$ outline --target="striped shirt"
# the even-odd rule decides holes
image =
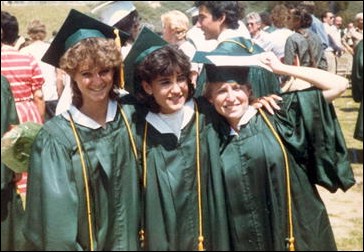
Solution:
[[[2,45],[1,52],[1,74],[6,77],[10,84],[11,90],[13,94],[16,108],[20,123],[31,121],[42,124],[42,119],[37,107],[33,100],[33,93],[42,88],[42,86],[45,81],[40,68],[33,56],[27,54],[21,53],[11,46],[6,45]],[[16,182],[17,190],[21,197],[24,205],[26,196],[27,178],[27,173],[23,172],[20,180]]]
[[[1,74],[5,76],[8,80],[11,86],[15,102],[33,99],[33,94],[36,90],[41,89],[44,82],[44,79],[40,68],[35,59],[31,56],[27,54],[21,53],[14,48],[7,45],[2,45],[1,52]]]
[[[1,52],[1,74],[5,76],[9,82],[13,94],[18,115],[20,123],[30,121],[42,123],[42,120],[39,112],[33,100],[33,93],[37,90],[41,89],[44,82],[40,67],[32,55],[21,53],[11,46],[6,45],[2,45]]]

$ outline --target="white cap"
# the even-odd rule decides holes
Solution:
[[[102,22],[110,26],[112,26],[119,22],[120,20],[124,18],[130,13],[136,9],[132,1],[109,1],[107,2],[102,4],[94,8],[91,12],[91,13],[96,15]]]
[[[185,12],[191,16],[192,17],[198,16],[199,14],[199,9],[196,7],[191,7],[191,8],[185,11]]]

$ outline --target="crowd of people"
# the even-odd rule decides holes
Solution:
[[[362,12],[355,16],[354,27],[341,31],[342,18],[328,11],[323,14],[320,20],[313,15],[314,2],[304,1],[294,5],[277,5],[270,14],[253,12],[244,15],[244,7],[237,1],[195,1],[188,15],[178,10],[171,10],[161,16],[163,30],[159,34],[141,23],[140,15],[131,1],[108,1],[91,10],[93,16],[72,9],[50,43],[45,42],[46,26],[39,20],[32,20],[28,27],[29,39],[18,48],[14,47],[20,34],[16,17],[6,11],[1,11],[1,91],[1,132],[2,136],[20,123],[32,121],[43,125],[32,144],[27,172],[18,174],[1,163],[1,250],[89,250],[226,251],[337,250],[327,211],[316,187],[321,186],[332,192],[348,190],[355,182],[344,138],[332,104],[349,86],[349,79],[336,74],[337,59],[346,53],[353,57],[351,81],[354,101],[361,102],[354,138],[362,141],[362,81],[363,66],[362,43]]]

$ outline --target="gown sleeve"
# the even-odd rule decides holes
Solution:
[[[19,122],[16,109],[14,99],[10,87],[9,83],[4,76],[1,76],[1,137],[9,130],[9,126],[12,125],[18,124]],[[3,163],[1,163],[1,190],[3,191],[8,185],[11,181],[13,177],[13,172],[9,169],[5,167]]]
[[[33,144],[29,170],[26,219],[24,234],[29,242],[29,249],[44,250],[61,250],[66,251],[75,250],[73,251],[82,250],[81,246],[77,244],[78,210],[79,201],[77,195],[77,190],[75,178],[72,173],[72,160],[66,145],[62,144],[56,137],[52,136],[46,131],[42,129]]]
[[[322,186],[333,193],[339,188],[344,191],[348,190],[355,182],[354,176],[351,168],[346,145],[333,105],[326,102],[320,91],[313,89],[307,89],[307,90],[289,93],[283,95],[284,101],[282,111],[277,113],[277,128],[282,138],[297,159],[301,159],[299,162],[305,165],[309,177],[312,182]]]

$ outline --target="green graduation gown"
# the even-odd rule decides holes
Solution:
[[[359,102],[360,102],[360,106],[357,120],[355,128],[354,137],[355,139],[363,141],[363,42],[362,39],[360,43],[356,46],[355,51],[353,62],[352,72],[351,76],[352,84],[352,94],[354,101]]]
[[[39,133],[33,145],[29,171],[27,201],[26,221],[24,233],[29,243],[30,249],[43,250],[61,250],[65,251],[90,250],[90,244],[86,203],[85,186],[80,157],[72,130],[69,121],[60,114],[47,122]],[[107,123],[106,128],[92,129],[76,124],[77,129],[84,152],[87,168],[90,192],[92,225],[94,250],[133,250],[138,250],[139,242],[138,237],[140,205],[139,175],[136,159],[133,153],[125,123],[118,108],[114,121]],[[123,109],[130,120],[133,113],[133,107],[124,106]]]
[[[268,117],[283,143],[288,156],[291,190],[293,222],[293,232],[296,250],[311,251],[323,251],[336,250],[336,245],[326,209],[315,186],[317,183],[333,192],[340,188],[345,191],[352,186],[355,182],[348,158],[344,140],[333,110],[329,107],[319,91],[315,90],[309,90],[300,92],[284,94],[280,112],[276,110],[276,115]],[[229,136],[230,128],[226,123],[222,128],[226,138],[226,144],[222,150],[223,169],[231,237],[233,245],[233,250],[268,251],[287,250],[285,238],[288,238],[287,205],[287,192],[284,160],[281,147],[259,112],[245,125],[241,126],[239,136]]]
[[[17,194],[15,184],[13,181],[14,177],[14,172],[1,163],[1,251],[10,251],[23,250],[24,240],[21,230],[24,217],[24,211],[20,196]],[[1,76],[1,136],[8,131],[10,125],[15,125],[19,123],[15,104],[9,83],[5,77]]]
[[[146,161],[147,167],[145,198],[145,249],[155,251],[196,251],[198,247],[199,225],[197,174],[196,169],[196,112],[187,125],[183,128],[179,139],[172,133],[161,133],[149,123],[146,140]],[[204,249],[209,250],[230,250],[224,199],[222,188],[221,167],[219,156],[219,139],[210,122],[211,117],[210,113],[215,113],[209,104],[201,99],[196,101],[199,113],[199,126],[200,156],[202,208],[202,222],[204,241]],[[141,136],[145,126],[145,120],[139,123]]]

